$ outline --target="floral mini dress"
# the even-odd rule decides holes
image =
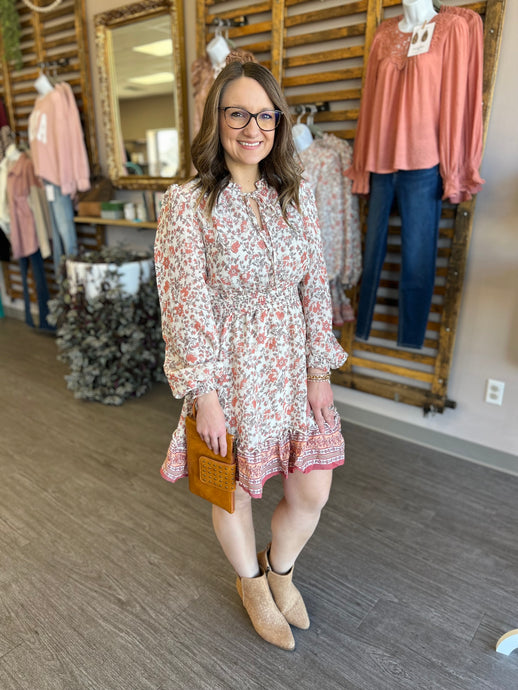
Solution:
[[[320,433],[312,414],[307,413],[307,367],[338,368],[348,358],[332,332],[330,296],[314,199],[309,184],[303,181],[300,190],[300,211],[291,205],[284,220],[276,191],[261,179],[252,193],[245,193],[232,181],[221,193],[209,219],[205,212],[205,198],[198,205],[199,193],[194,180],[182,185],[172,185],[164,195],[155,244],[156,275],[162,314],[162,328],[166,349],[164,369],[174,397],[185,398],[178,426],[174,431],[161,472],[165,479],[172,482],[187,476],[185,433],[185,419],[196,396],[216,389],[224,413],[228,432],[234,435],[239,484],[253,497],[261,497],[263,484],[269,477],[294,471],[334,468],[344,463],[344,443],[336,410],[333,424]],[[262,223],[258,222],[249,200],[256,201]]]

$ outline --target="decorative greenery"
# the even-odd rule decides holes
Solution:
[[[57,297],[49,302],[49,323],[57,327],[58,359],[68,364],[71,372],[65,377],[68,388],[74,392],[76,398],[113,405],[120,405],[129,397],[140,397],[150,389],[153,381],[166,381],[163,373],[164,347],[161,331],[160,309],[154,271],[146,281],[141,279],[138,292],[134,295],[125,295],[121,288],[120,275],[117,268],[109,269],[100,293],[87,301],[84,286],[77,286],[77,291],[71,293],[66,273],[66,261],[62,260],[62,276]],[[74,260],[85,262],[118,264],[150,258],[121,247],[105,247],[98,251],[81,252]]]
[[[19,16],[15,6],[15,0],[0,0],[0,24],[4,54],[7,61],[13,61],[17,69],[22,68],[22,54],[20,44],[21,30]]]

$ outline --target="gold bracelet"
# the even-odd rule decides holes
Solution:
[[[327,374],[307,374],[307,380],[310,381],[330,381],[330,373],[325,373]]]

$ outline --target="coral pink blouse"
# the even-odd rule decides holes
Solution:
[[[429,52],[407,58],[412,33],[402,33],[398,26],[401,16],[386,20],[379,26],[374,38],[369,58],[360,111],[352,165],[346,173],[353,181],[353,192],[363,194],[369,193],[369,172],[390,173],[399,170],[427,169],[439,163],[444,189],[443,198],[458,198],[464,179],[464,155],[466,147],[463,129],[466,105],[470,46],[468,25],[464,17],[451,13],[439,13],[431,20],[435,25]]]

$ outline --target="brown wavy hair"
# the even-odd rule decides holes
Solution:
[[[225,89],[229,83],[243,76],[251,78],[258,82],[266,92],[274,107],[282,112],[279,124],[276,130],[272,150],[259,164],[260,173],[267,183],[277,191],[283,216],[286,218],[287,207],[292,204],[299,209],[299,189],[302,171],[296,152],[292,134],[291,115],[285,98],[273,74],[265,67],[258,63],[250,61],[246,62],[234,61],[225,66],[212,85],[206,100],[200,129],[193,141],[191,148],[192,161],[198,173],[195,178],[200,192],[200,200],[206,197],[207,201],[206,212],[210,216],[220,194],[230,181],[230,174],[225,162],[224,152],[219,135],[219,109]]]

